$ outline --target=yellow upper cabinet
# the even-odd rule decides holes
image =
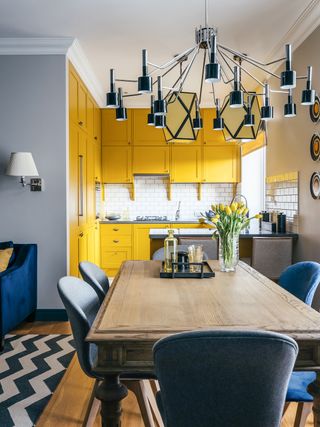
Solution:
[[[77,124],[78,124],[78,82],[77,77],[70,69],[69,76],[69,118],[72,123]]]
[[[96,211],[95,200],[95,145],[92,140],[88,138],[87,143],[87,157],[86,155],[87,161],[87,224],[91,226],[95,223],[96,215],[95,209]]]
[[[85,87],[79,80],[78,82],[78,123],[81,128],[85,130],[87,129],[87,92]]]
[[[102,177],[101,174],[101,148],[100,144],[96,143],[94,143],[94,177],[96,182],[101,182]]]
[[[94,102],[91,97],[87,96],[87,131],[90,138],[93,138],[94,134]]]
[[[171,153],[171,182],[183,183],[194,182],[200,182],[202,177],[201,168],[201,146],[172,146]]]
[[[169,174],[169,146],[140,146],[142,147],[136,146],[133,149],[133,174]]]
[[[213,130],[213,120],[216,116],[216,110],[213,108],[206,108],[201,110],[201,113],[203,121],[203,144],[206,145],[218,145],[231,144],[226,142],[222,131]]]
[[[102,145],[116,145],[120,146],[131,145],[131,127],[132,123],[131,118],[131,110],[127,110],[128,119],[124,121],[117,121],[115,109],[102,109]]]
[[[147,116],[151,109],[132,109],[132,118],[133,126],[132,124],[133,140],[134,145],[146,145],[150,146],[159,145],[167,145],[164,134],[162,129],[157,129],[153,126],[147,125]]]
[[[102,146],[102,163],[103,167],[102,176],[104,183],[128,183],[132,182],[132,160],[131,147],[119,146],[107,146],[109,147]]]
[[[96,105],[94,105],[94,128],[93,135],[94,139],[97,143],[101,145],[101,109]]]
[[[232,183],[239,182],[240,178],[240,146],[224,146],[207,146],[203,147],[203,182],[209,182]]]

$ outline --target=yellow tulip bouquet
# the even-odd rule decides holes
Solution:
[[[239,259],[239,235],[242,230],[248,227],[251,220],[262,218],[259,214],[252,217],[248,217],[248,209],[241,203],[234,202],[229,205],[220,204],[212,205],[210,210],[201,215],[200,222],[216,227],[213,237],[215,238],[219,238],[219,258],[221,270],[227,272],[234,271]]]

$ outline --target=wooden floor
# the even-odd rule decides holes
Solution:
[[[74,357],[57,389],[54,393],[48,405],[37,423],[37,427],[72,427],[81,426],[93,384],[93,380],[86,377],[81,370],[76,357]],[[25,323],[12,333],[19,334],[48,334],[59,333],[63,334],[70,333],[70,328],[68,322],[36,322],[32,323]],[[144,427],[139,412],[134,396],[130,392],[129,395],[123,402],[123,416],[122,427]],[[281,427],[294,427],[295,404],[291,404],[281,424]],[[308,420],[306,427],[312,427],[313,423],[312,414]],[[100,420],[97,416],[95,427],[101,426]]]

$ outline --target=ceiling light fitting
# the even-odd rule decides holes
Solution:
[[[200,111],[201,101],[205,83],[210,84],[213,104],[216,108],[216,117],[213,123],[213,130],[224,130],[225,139],[238,139],[243,140],[244,135],[246,140],[255,139],[260,126],[260,118],[263,123],[274,118],[274,109],[270,101],[270,94],[275,92],[287,95],[288,101],[284,106],[284,117],[292,117],[296,115],[296,105],[293,101],[293,90],[298,79],[306,80],[306,88],[302,91],[301,105],[314,105],[316,94],[312,86],[312,66],[307,66],[307,76],[297,76],[296,72],[292,67],[292,48],[290,44],[285,45],[285,56],[265,63],[238,51],[219,43],[217,39],[217,28],[208,25],[208,0],[205,0],[205,27],[200,26],[195,32],[195,45],[161,65],[154,64],[148,60],[148,54],[146,49],[142,49],[142,75],[136,80],[115,79],[114,69],[110,69],[110,90],[107,94],[106,99],[107,108],[116,108],[116,120],[126,120],[127,116],[123,102],[124,98],[152,93],[157,83],[157,99],[151,94],[151,109],[147,118],[147,124],[159,128],[165,128],[167,141],[173,141],[178,133],[189,133],[183,140],[193,140],[197,138],[197,131],[203,127]],[[199,90],[194,94],[184,91],[184,86],[192,68],[200,55],[203,53],[201,78],[199,84]],[[169,120],[169,115],[174,114],[174,105],[181,110],[181,97],[184,93],[189,96],[194,95],[193,106],[186,110],[188,115],[181,114],[182,120],[181,124],[173,126],[180,132],[172,132],[172,126],[173,120]],[[231,85],[231,90],[224,100],[220,109],[220,101],[216,99],[214,87],[216,83]],[[264,72],[267,78],[273,78],[279,81],[281,90],[272,90],[268,83],[262,82],[253,72],[258,70]],[[247,90],[244,86],[241,77],[242,73],[264,89],[261,94]],[[137,92],[123,95],[122,88],[116,89],[116,82],[137,82]],[[169,79],[169,73],[179,67],[179,76],[173,83],[163,86],[163,78]],[[285,68],[279,75],[272,71],[272,67],[284,62]],[[263,104],[261,109],[257,101],[258,97],[263,97]],[[153,81],[153,74],[157,75],[157,79]],[[171,108],[167,109],[170,102]],[[190,119],[190,114],[195,114]]]

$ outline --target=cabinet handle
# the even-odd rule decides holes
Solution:
[[[79,216],[83,217],[84,213],[84,207],[83,182],[83,156],[81,155],[79,155],[79,197]]]
[[[203,142],[205,146],[207,143],[206,141]]]
[[[83,233],[82,231],[79,235],[79,237],[83,237]]]
[[[81,127],[83,125],[83,121],[79,121],[78,123]]]
[[[114,243],[119,243],[119,240],[113,240]]]
[[[128,145],[131,145],[131,143],[132,142],[128,141]]]
[[[113,228],[113,231],[119,231],[119,229],[117,228]]]
[[[97,140],[99,138],[96,136],[94,136],[94,139]]]

